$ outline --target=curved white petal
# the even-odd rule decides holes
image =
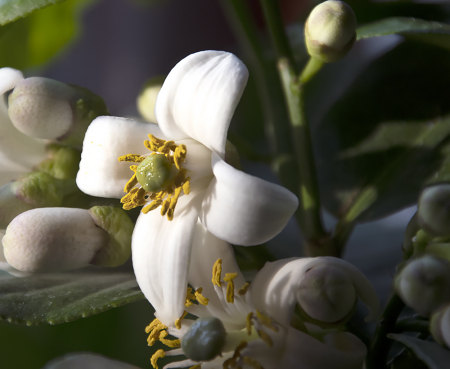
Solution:
[[[79,368],[88,369],[139,369],[138,367],[122,362],[110,359],[101,355],[88,353],[71,353],[58,358],[54,359],[46,364],[43,369],[75,369]]]
[[[24,78],[20,71],[10,68],[0,68],[0,176],[3,177],[2,172],[7,171],[20,173],[19,175],[31,170],[36,165],[46,158],[45,148],[46,142],[43,140],[32,138],[18,131],[13,125],[9,118],[7,111],[7,106],[5,93],[15,87]]]
[[[217,237],[233,244],[248,246],[264,243],[278,234],[284,227],[297,208],[298,200],[294,194],[282,187],[247,174],[234,168],[221,159],[217,154],[212,153],[212,166],[215,177],[206,191],[202,206],[201,219],[206,228]]]
[[[172,221],[168,221],[166,217],[161,216],[159,209],[140,215],[136,224],[132,238],[132,257],[134,270],[139,286],[146,297],[155,309],[155,315],[164,325],[173,326],[176,320],[183,314],[186,296],[191,248],[198,216],[198,209],[200,204],[201,194],[196,196],[192,194],[180,198],[175,211],[175,215]]]
[[[338,332],[325,336],[324,343],[302,332],[289,326],[284,353],[278,366],[280,368],[313,369],[362,369],[367,350],[366,345],[355,336],[347,332]]]
[[[148,139],[148,134],[152,134],[161,139],[165,139],[157,125],[125,118],[102,116],[95,119],[89,126],[84,139],[80,167],[77,177],[77,185],[84,192],[92,196],[121,198],[124,194],[123,190],[125,185],[134,173],[128,168],[134,163],[119,162],[118,157],[128,154],[138,154],[142,155],[151,153],[142,143]]]
[[[355,287],[357,294],[361,299],[369,308],[369,314],[366,320],[372,320],[377,317],[379,309],[379,301],[374,289],[363,273],[351,264],[343,260],[332,257],[318,257],[314,258],[291,258],[268,263],[259,271],[251,285],[250,290],[253,302],[256,308],[266,313],[280,323],[289,326],[294,309],[297,302],[297,293],[304,274],[309,269],[321,264],[332,265],[336,266],[345,270],[348,274]]]
[[[242,94],[248,78],[248,71],[244,64],[234,55],[226,52],[216,51],[203,51],[191,55],[179,62],[168,75],[157,98],[155,112],[161,130],[171,139],[178,140],[190,137],[200,142],[224,158],[225,152],[225,146],[228,128],[233,114]]]
[[[202,295],[210,300],[206,306],[200,305],[194,305],[186,310],[200,317],[213,316],[221,319],[227,329],[242,329],[246,323],[246,315],[252,310],[246,300],[246,296],[239,296],[238,291],[246,282],[237,264],[232,247],[228,242],[219,239],[206,230],[207,229],[198,221],[196,228],[192,250],[188,280],[190,285],[196,289],[202,286],[203,290]],[[234,303],[230,303],[226,302],[226,281],[220,288],[212,284],[212,271],[214,264],[218,259],[222,259],[222,278],[228,273],[236,273],[239,275],[234,279],[235,289],[235,299]]]

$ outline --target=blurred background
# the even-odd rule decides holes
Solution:
[[[257,98],[257,89],[247,52],[237,40],[223,6],[227,0],[159,0],[69,0],[37,12],[13,24],[0,42],[0,67],[9,66],[24,70],[26,76],[43,76],[86,87],[103,97],[113,116],[138,116],[136,98],[146,80],[155,75],[167,74],[178,61],[194,52],[208,49],[223,50],[235,53],[249,66],[251,77],[233,122],[229,137],[245,154],[242,159],[246,171],[271,181],[277,181],[267,164],[254,161],[255,157],[266,154],[268,145],[264,135],[262,106]],[[40,368],[52,358],[74,351],[92,351],[148,369],[152,349],[148,348],[144,328],[154,318],[152,309],[148,301],[140,301],[87,318],[54,326],[29,327],[0,321],[0,368]],[[328,192],[328,184],[341,181],[339,172],[328,173],[324,168],[329,167],[328,156],[320,150],[333,142],[328,141],[332,124],[324,125],[342,113],[334,108],[338,101],[348,101],[348,110],[354,109],[352,104],[367,104],[367,96],[361,95],[358,102],[346,91],[365,81],[377,80],[377,73],[386,73],[393,52],[397,59],[408,58],[417,64],[429,62],[430,58],[439,62],[446,73],[434,92],[449,102],[450,59],[448,50],[428,51],[425,46],[410,54],[410,48],[401,36],[388,36],[359,42],[346,58],[323,69],[309,88],[307,101],[321,182],[325,196]],[[395,266],[401,259],[401,246],[405,227],[416,209],[410,200],[403,210],[380,220],[370,221],[356,227],[350,240],[344,258],[360,268],[372,281],[383,303],[388,295]],[[347,2],[353,7],[360,25],[390,16],[409,16],[450,23],[448,2],[383,1],[354,0]],[[303,23],[317,0],[280,0],[286,25],[299,63],[307,61],[303,44]],[[291,221],[285,231],[270,242],[267,248],[278,258],[302,255],[300,232],[295,222]],[[245,0],[250,4],[262,43],[269,45],[258,2]],[[337,220],[327,212],[325,218],[327,226],[331,228]],[[363,130],[366,117],[354,125]],[[402,72],[401,68],[390,71],[398,78]],[[431,76],[423,75],[429,84],[434,83]],[[267,58],[272,58],[274,53],[267,48]]]

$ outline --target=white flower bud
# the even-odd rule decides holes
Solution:
[[[297,295],[297,300],[301,309],[310,317],[318,321],[329,323],[335,323],[351,317],[357,302],[357,295],[355,287],[351,278],[346,271],[336,266],[323,264],[316,266],[305,272],[300,283]]]
[[[310,14],[305,25],[305,40],[308,52],[311,56],[324,62],[333,62],[345,56],[351,49],[356,39],[356,17],[353,11],[349,5],[342,1],[334,0],[330,0],[317,5]]]
[[[8,114],[15,127],[23,133],[29,136],[45,139],[61,141],[68,144],[81,144],[88,125],[97,116],[107,114],[107,110],[101,98],[82,88],[42,77],[33,77],[20,81],[9,96]]]
[[[137,104],[138,110],[142,117],[148,121],[153,123],[157,123],[156,115],[154,111],[157,97],[166,77],[167,76],[155,76],[147,81],[143,87],[139,95],[137,100]]]
[[[437,312],[433,314],[430,320],[430,332],[435,341],[450,348],[450,305],[446,305],[446,306],[442,308]]]
[[[395,279],[395,287],[397,292],[405,304],[410,307],[423,316],[428,316],[450,300],[450,264],[446,260],[440,259],[430,256],[410,261]]]
[[[434,236],[450,236],[450,184],[441,184],[429,187],[423,190],[418,202],[418,213],[417,211],[420,226],[428,233]]]

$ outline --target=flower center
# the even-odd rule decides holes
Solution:
[[[157,138],[150,134],[148,134],[149,140],[144,141],[145,147],[151,151],[151,155],[147,157],[135,154],[128,154],[118,158],[119,161],[131,162],[140,164],[129,166],[134,173],[123,189],[127,194],[121,198],[121,202],[125,210],[129,210],[139,206],[143,206],[150,202],[147,206],[143,207],[142,212],[145,214],[161,206],[161,216],[167,215],[168,220],[173,220],[174,212],[179,197],[182,190],[187,196],[190,192],[190,178],[186,177],[187,171],[182,165],[185,161],[187,154],[187,150],[185,145],[177,145],[172,141],[168,141]]]

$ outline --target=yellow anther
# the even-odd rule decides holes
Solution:
[[[121,156],[118,159],[119,162],[124,162],[122,161],[129,162],[140,163],[146,158],[136,154],[129,154]]]
[[[257,317],[261,324],[277,333],[278,330],[277,328],[273,323],[273,322],[271,318],[263,314],[257,310]]]
[[[266,332],[262,330],[257,330],[257,332],[259,336],[269,347],[273,347],[273,343],[272,340]]]
[[[188,177],[182,186],[183,191],[185,195],[188,195],[190,192],[190,177]]]
[[[145,328],[145,331],[147,334],[151,332],[154,328],[155,327],[161,324],[163,324],[158,320],[160,319],[156,318]]]
[[[170,198],[169,198],[167,199],[162,203],[161,208],[161,212],[160,214],[164,217],[169,209],[170,203]]]
[[[133,172],[136,172],[138,166],[136,165],[131,165],[130,168]]]
[[[247,332],[249,336],[251,335],[253,322],[252,323],[253,316],[253,312],[250,312],[247,316],[246,320],[246,324]]]
[[[245,295],[247,292],[250,286],[250,283],[246,283],[245,285],[238,290],[238,294],[241,295]]]
[[[124,192],[128,193],[129,192],[130,192],[133,187],[138,183],[138,181],[136,177],[136,174],[133,174],[133,175],[130,179],[126,184],[124,188]]]
[[[200,304],[206,306],[208,304],[209,300],[209,299],[204,297],[202,294],[203,288],[201,287],[195,291],[195,297]]]
[[[248,357],[245,356],[243,359],[244,363],[249,366],[255,369],[264,369],[259,362],[252,358]]]
[[[193,305],[192,299],[193,300],[197,299],[196,298],[194,294],[192,292],[192,288],[188,286],[187,291],[185,305],[187,307],[189,307]]]
[[[189,312],[185,311],[184,312],[180,318],[175,321],[175,326],[177,329],[181,329],[181,322],[188,313]]]
[[[147,206],[142,209],[142,212],[145,214],[149,213],[148,212],[153,210],[157,208],[161,205],[162,201],[160,200],[155,200]]]
[[[153,149],[155,148],[150,141],[146,140],[144,141],[144,145],[148,150],[153,151],[154,151]]]
[[[213,285],[217,285],[217,286],[221,287],[221,283],[222,263],[222,259],[218,259],[213,266],[212,273],[212,281]]]
[[[234,284],[234,279],[236,278],[238,274],[236,273],[226,273],[224,279],[222,279],[226,282],[228,282],[227,287],[226,295],[226,299],[228,303],[234,303],[234,291],[235,287]]]
[[[201,369],[201,364],[197,364],[193,366],[188,369]]]
[[[162,139],[160,139],[156,137],[151,134],[148,134],[148,136],[150,140],[150,141],[159,146],[163,145],[166,141]]]
[[[180,339],[176,339],[172,340],[164,338],[167,337],[169,335],[167,331],[166,332],[165,330],[161,332],[159,339],[160,342],[167,346],[171,348],[177,348],[181,347],[181,343]]]
[[[238,345],[234,352],[233,357],[230,358],[223,363],[223,368],[226,369],[235,368],[236,366],[236,361],[240,356],[241,351],[247,347],[247,342],[244,340]]]
[[[165,357],[165,353],[164,350],[160,349],[154,353],[150,360],[151,364],[152,365],[154,369],[158,369],[157,360]]]

